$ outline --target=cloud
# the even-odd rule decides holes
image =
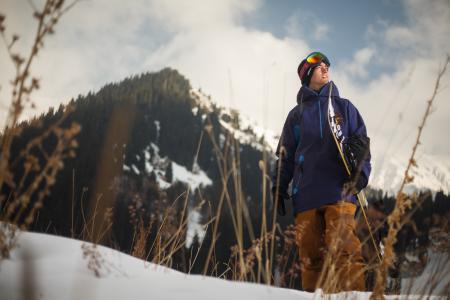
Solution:
[[[402,26],[392,26],[385,34],[385,38],[388,45],[392,47],[398,48],[407,47],[413,45],[418,41],[417,36],[417,34],[410,29]]]
[[[282,91],[287,86],[299,86],[296,70],[300,53],[306,55],[308,46],[303,42],[289,39],[283,40],[278,39],[269,33],[250,31],[241,27],[228,27],[221,30],[206,30],[180,34],[174,37],[172,41],[149,55],[144,64],[147,69],[158,69],[167,65],[171,66],[179,70],[189,78],[195,87],[201,87],[213,96],[216,101],[225,106],[232,106],[241,110],[244,114],[249,115],[259,120],[264,126],[272,128],[280,126],[280,121],[286,114],[281,96],[285,93],[287,99],[294,99],[298,88]],[[273,118],[269,112],[277,112],[277,118]]]
[[[57,25],[55,35],[48,36],[44,43],[44,48],[39,54],[32,67],[32,74],[41,80],[41,89],[35,93],[33,98],[37,105],[37,110],[28,109],[25,113],[24,117],[41,112],[52,106],[57,106],[62,102],[67,102],[72,97],[97,89],[107,82],[119,80],[134,73],[139,62],[139,57],[145,53],[145,49],[140,41],[142,37],[139,31],[146,18],[146,1],[133,1],[134,5],[124,9],[119,1],[100,1],[81,1],[65,14]],[[27,1],[9,1],[4,2],[8,34],[16,33],[20,34],[20,39],[14,50],[24,55],[28,54],[34,35],[37,24],[35,19],[31,17],[33,12]],[[14,69],[8,58],[4,47],[0,47],[0,59],[4,68],[0,74],[0,80],[2,87],[0,94],[0,100],[2,104],[9,103],[11,90],[9,84],[5,84],[14,76]],[[1,110],[2,120],[7,111]]]
[[[447,0],[420,1],[416,0],[404,1],[406,13],[408,17],[408,23],[405,25],[396,25],[386,30],[385,37],[387,44],[393,47],[399,47],[406,46],[413,47],[419,54],[429,54],[430,52],[435,55],[442,55],[442,53],[448,53],[450,46],[449,34],[450,4]]]
[[[363,78],[367,78],[368,74],[369,74],[368,69],[368,65],[375,54],[376,50],[374,48],[366,47],[356,51],[351,61],[349,61],[339,64],[339,68],[343,69],[349,76],[358,77],[359,79]]]
[[[427,103],[431,96],[436,82],[437,75],[446,57],[450,52],[450,4],[446,1],[403,1],[408,21],[404,24],[393,24],[381,19],[367,29],[367,45],[355,52],[351,61],[341,62],[333,72],[334,78],[340,88],[341,94],[353,101],[364,117],[372,142],[374,162],[381,162],[384,157],[395,156],[405,157],[410,155],[416,137],[419,123],[422,119]],[[450,141],[441,135],[450,130],[449,114],[450,110],[450,91],[446,86],[450,78],[448,71],[441,81],[441,88],[435,100],[433,112],[429,117],[422,135],[422,143],[419,148],[419,153],[448,156],[450,152]],[[369,68],[377,68],[382,71],[375,77],[369,77]]]
[[[168,28],[172,32],[176,33],[190,31],[201,31],[207,28],[227,27],[237,25],[245,15],[257,10],[262,3],[260,0],[238,1],[240,0],[216,1],[193,0],[189,1],[177,0],[173,1],[153,0],[149,2],[148,11],[153,19],[158,22],[161,26]]]
[[[330,28],[328,25],[324,24],[315,24],[314,28],[314,32],[313,36],[315,40],[323,40],[327,37],[330,30]]]
[[[309,51],[307,44],[299,39],[286,38],[280,39],[267,32],[247,29],[240,24],[246,14],[256,13],[261,1],[247,1],[245,5],[234,0],[212,3],[201,1],[188,2],[182,1],[135,1],[125,8],[121,1],[99,1],[81,2],[64,17],[55,35],[50,37],[33,70],[42,78],[42,89],[36,93],[36,99],[45,100],[37,104],[40,111],[67,101],[72,97],[97,89],[104,84],[141,72],[156,71],[167,66],[174,67],[189,78],[194,87],[201,87],[222,105],[233,106],[252,116],[267,127],[278,128],[291,105],[285,104],[294,98],[299,83],[296,73],[298,60]],[[27,4],[10,1],[9,6],[13,15],[25,19],[32,13]],[[18,22],[12,25],[31,37],[32,33]],[[3,72],[1,82],[6,82],[9,77]],[[275,111],[277,117],[268,114]]]
[[[284,27],[287,35],[288,36],[293,38],[307,40],[307,38],[312,38],[313,40],[320,41],[327,39],[330,31],[330,26],[325,23],[314,14],[308,11],[303,10],[301,11],[296,11],[287,19]]]
[[[403,59],[407,59],[425,56],[431,58],[441,57],[448,53],[450,48],[449,30],[450,16],[450,3],[446,0],[419,1],[415,0],[404,0],[403,3],[407,20],[405,24],[401,24],[380,19],[368,29],[367,38],[371,43],[375,43],[384,46],[379,48],[380,53],[387,58],[401,62]]]

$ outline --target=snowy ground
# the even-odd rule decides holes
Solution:
[[[449,296],[445,299],[450,299],[450,266],[449,253],[432,253],[430,250],[428,263],[420,276],[407,278],[402,279],[402,293],[427,294],[437,294],[442,295],[449,294]]]
[[[272,287],[256,284],[229,281],[215,278],[196,275],[187,275],[183,273],[149,263],[111,249],[86,243],[76,240],[43,234],[23,232],[18,236],[18,247],[11,252],[11,258],[0,262],[0,299],[84,299],[177,299],[190,299],[201,300],[222,299],[226,300],[253,299],[263,300],[268,299],[317,299],[324,298],[319,293],[313,294],[294,290]],[[326,299],[369,299],[370,293],[351,292],[334,295]],[[100,277],[95,276],[94,270],[96,263]],[[413,299],[416,297],[404,296],[401,299]],[[87,257],[83,257],[83,253],[91,253]],[[91,269],[87,266],[91,262]],[[399,299],[395,296],[390,299]]]

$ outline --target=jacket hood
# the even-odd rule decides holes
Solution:
[[[339,97],[339,92],[337,87],[332,80],[330,82],[323,86],[319,93],[306,86],[302,86],[299,91],[297,95],[297,103],[300,104],[303,97],[303,102],[310,101],[316,98],[317,97],[324,97],[328,98],[329,91],[331,86],[332,86],[332,91],[331,96],[334,97]]]

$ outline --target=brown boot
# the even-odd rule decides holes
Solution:
[[[296,230],[296,239],[299,250],[301,269],[301,278],[303,291],[314,292],[317,287],[318,279],[319,279],[323,264],[325,243],[324,238],[325,225],[323,215],[318,209],[313,209],[304,212],[298,213],[295,218]]]
[[[361,244],[355,233],[355,220],[354,218],[356,207],[353,203],[345,202],[339,202],[334,204],[326,205],[318,209],[313,209],[303,212],[297,214],[295,220],[297,233],[296,238],[299,249],[301,268],[302,286],[303,290],[312,292],[317,288],[325,288],[320,285],[327,287],[327,292],[336,292],[352,290],[365,291],[365,286],[364,269],[365,267],[363,258],[361,254]],[[323,285],[318,282],[320,278],[325,258],[327,254],[331,255],[330,263],[333,264],[334,270],[332,276],[333,279],[338,281],[331,284],[326,277],[331,274],[323,274]],[[324,272],[330,272],[328,268]]]
[[[355,219],[354,219],[356,208],[355,204],[348,202],[339,202],[335,204],[325,206],[325,242],[327,249],[332,256],[332,260],[336,267],[336,277],[337,281],[336,288],[336,292],[354,290],[361,291],[365,291],[364,262],[361,252],[361,244],[355,232]]]

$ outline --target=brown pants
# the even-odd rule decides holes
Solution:
[[[317,288],[321,288],[328,292],[336,292],[352,290],[365,291],[364,268],[364,262],[361,253],[361,244],[355,233],[355,221],[354,217],[356,209],[356,205],[348,202],[339,202],[334,204],[326,205],[317,209],[313,209],[303,212],[297,214],[295,219],[296,227],[296,239],[299,249],[301,268],[302,286],[304,290],[312,292]]]

